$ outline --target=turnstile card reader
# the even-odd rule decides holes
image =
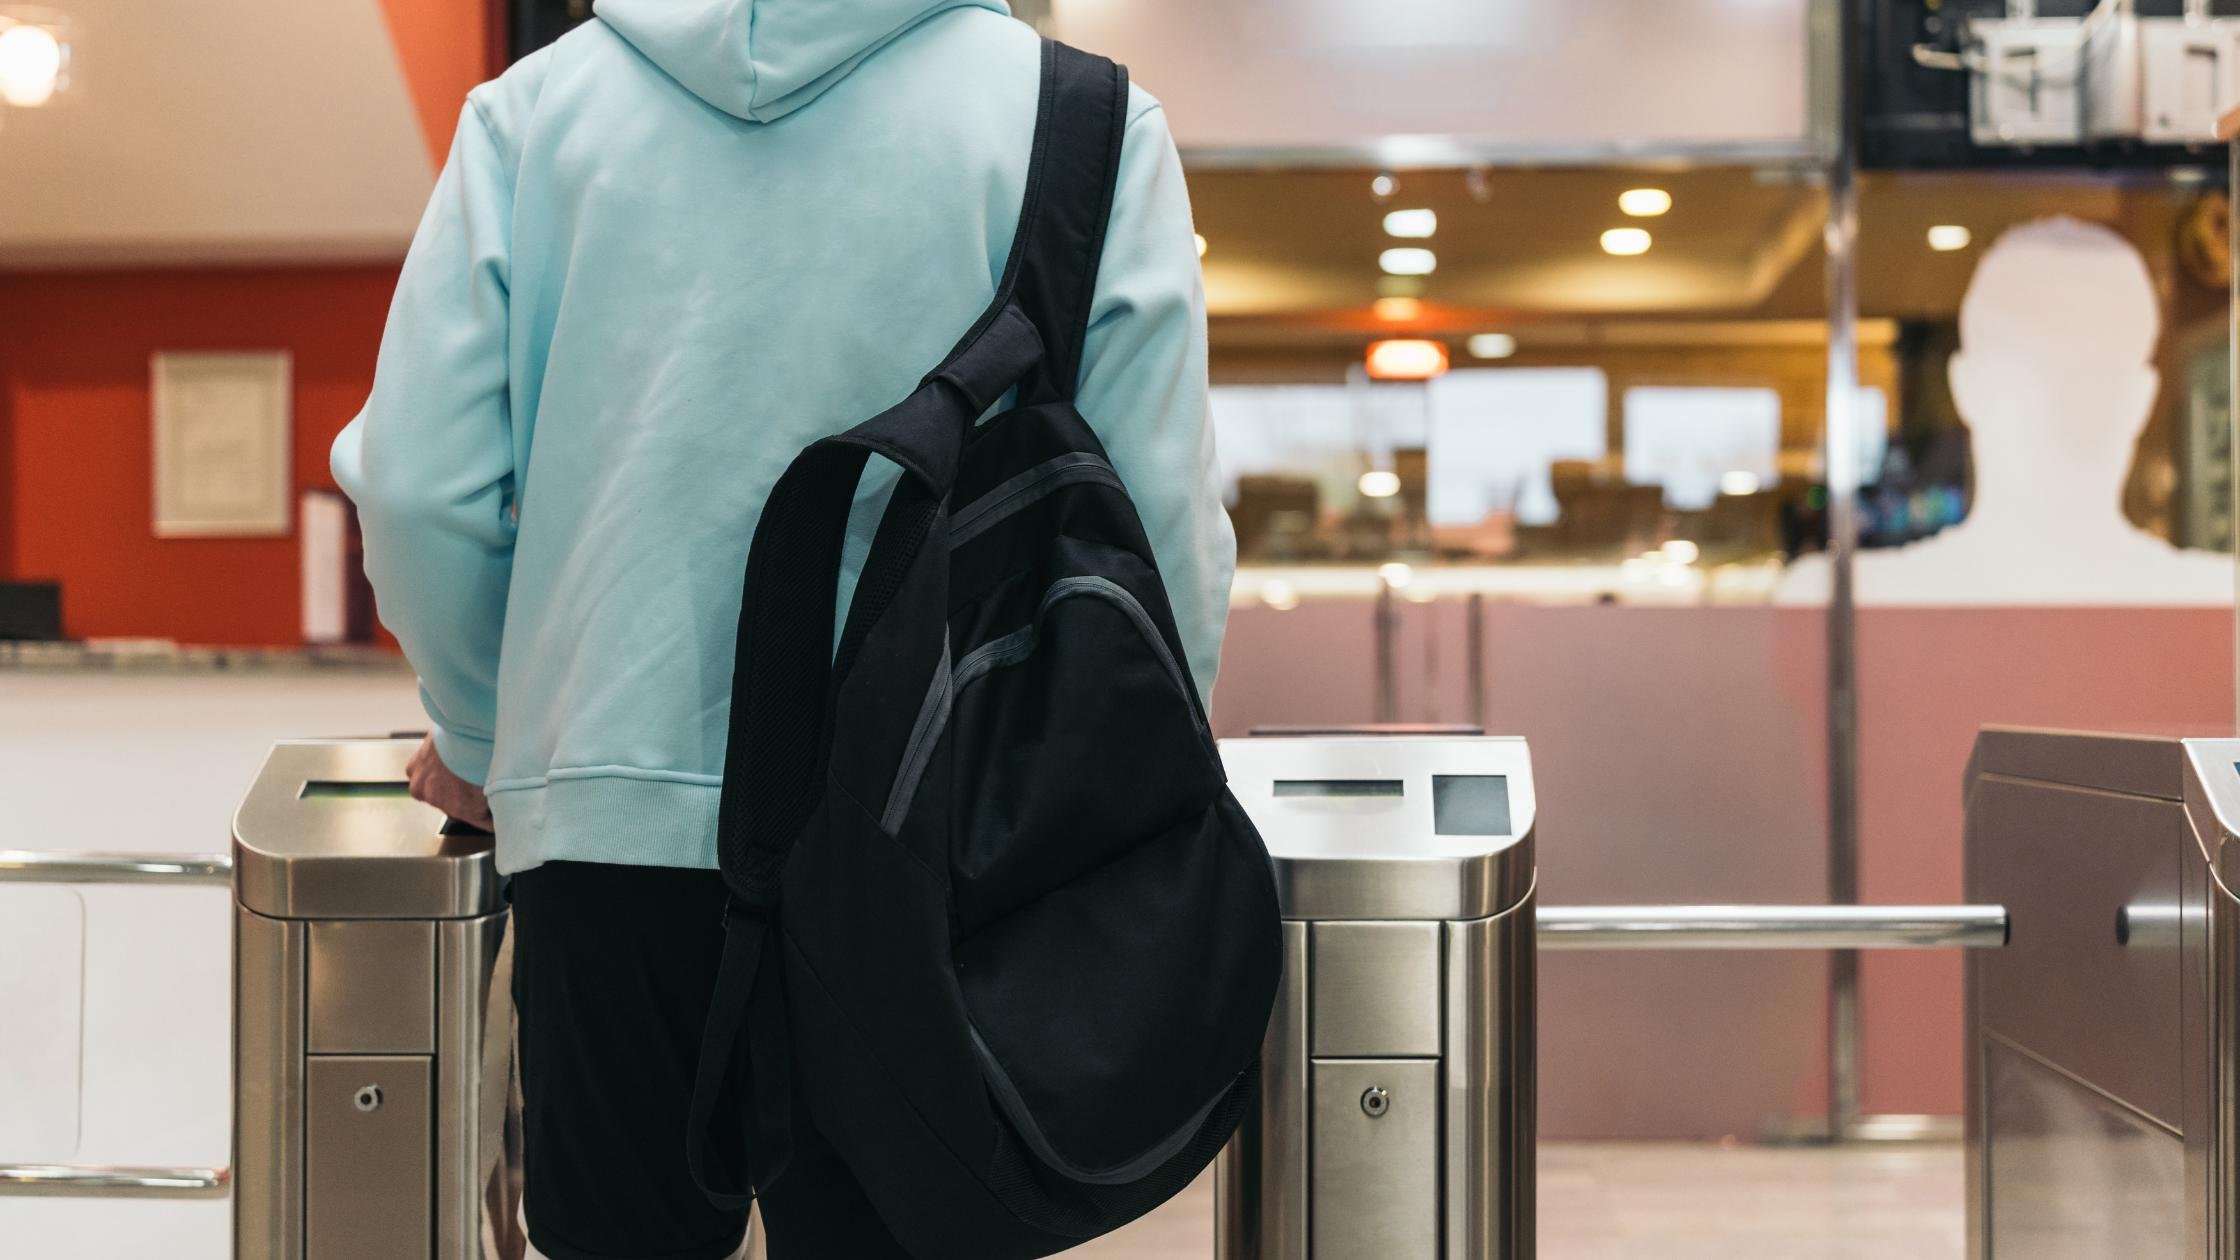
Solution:
[[[1261,832],[1276,863],[1287,968],[1262,1061],[1263,1102],[1220,1159],[1216,1256],[1231,1260],[1523,1260],[1533,1248],[1534,1036],[1534,796],[1528,749],[1521,739],[1456,736],[1330,734],[1226,740],[1221,747],[1231,787]]]
[[[486,1187],[496,1162],[493,1135],[505,1099],[509,1004],[494,970],[505,923],[491,836],[448,831],[441,813],[408,799],[405,768],[417,739],[286,742],[275,747],[235,817],[233,846],[236,905],[234,964],[234,1227],[236,1260],[459,1260],[480,1256]]]

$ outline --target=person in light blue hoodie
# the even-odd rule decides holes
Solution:
[[[471,93],[449,159],[401,274],[369,402],[333,446],[333,474],[358,507],[380,612],[417,670],[433,733],[413,771],[414,793],[456,815],[495,825],[500,868],[512,874],[530,1240],[547,1257],[723,1258],[739,1248],[746,1222],[699,1196],[684,1167],[686,1098],[721,937],[715,823],[744,560],[767,491],[798,450],[898,402],[992,299],[1017,223],[1037,102],[1039,41],[996,0],[598,0],[596,19]],[[1201,283],[1182,171],[1158,103],[1133,90],[1077,397],[1142,513],[1200,690],[1210,696],[1235,554],[1210,448]],[[781,1258],[901,1255],[845,1169],[809,1132],[760,1202],[771,1247]],[[841,589],[851,590],[894,473],[878,460],[860,488]]]

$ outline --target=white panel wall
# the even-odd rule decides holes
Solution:
[[[1221,0],[1051,0],[1047,32],[1127,63],[1138,82],[1163,100],[1184,150],[1368,150],[1393,164],[1439,163],[1491,149],[1513,158],[1673,153],[1711,148],[1740,153],[1800,152],[1808,131],[1808,11],[1814,0]]]

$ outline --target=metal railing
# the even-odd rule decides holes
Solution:
[[[223,1168],[21,1164],[0,1164],[0,1196],[55,1197],[222,1198],[230,1192],[230,1170]],[[230,884],[233,859],[223,854],[190,856],[99,852],[47,852],[0,850],[0,883],[217,885]]]
[[[1537,944],[1547,950],[1821,950],[1982,948],[2005,944],[2009,917],[2001,906],[1711,905],[1682,906],[1624,905],[1620,906],[1548,906],[1537,910]],[[230,1171],[223,1168],[0,1164],[0,1195],[192,1198],[223,1198],[230,1190]],[[231,880],[230,855],[183,856],[117,853],[55,853],[0,850],[0,883],[223,885]]]
[[[230,1171],[223,1168],[181,1168],[92,1165],[0,1165],[0,1196],[64,1197],[225,1198],[230,1190]]]
[[[0,883],[121,884],[227,884],[231,882],[232,860],[229,855],[175,855],[87,852],[47,852],[0,850]]]
[[[1543,950],[1753,950],[1776,949],[1811,950],[1979,948],[2004,946],[2008,932],[2008,914],[2002,906],[1707,905],[1699,906],[1551,906],[1538,909],[1537,942]]]

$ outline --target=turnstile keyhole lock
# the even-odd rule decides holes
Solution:
[[[1372,1086],[1364,1091],[1359,1102],[1363,1112],[1371,1118],[1383,1117],[1389,1109],[1390,1103],[1388,1092],[1382,1087]]]
[[[354,1097],[354,1106],[361,1112],[373,1112],[383,1104],[383,1094],[379,1086],[375,1084],[360,1086]]]

